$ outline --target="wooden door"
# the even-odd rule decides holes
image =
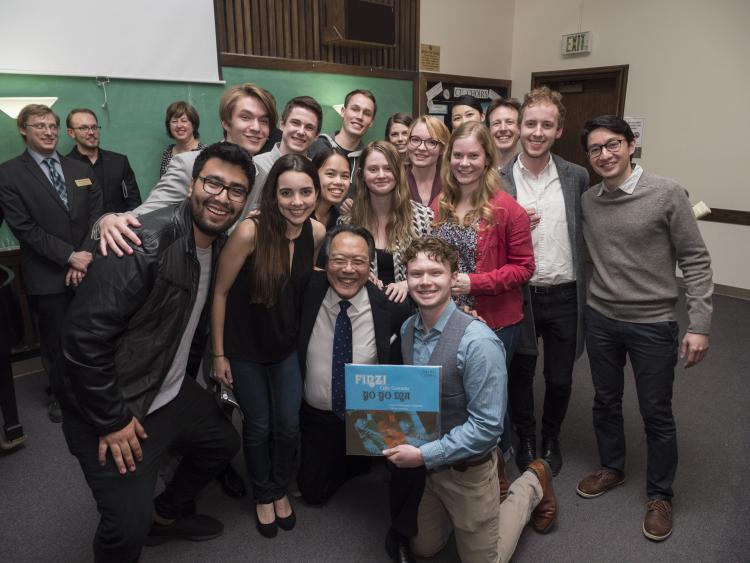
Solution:
[[[608,114],[623,116],[627,81],[628,65],[532,73],[531,88],[546,86],[561,93],[566,112],[563,134],[552,149],[554,153],[569,161],[579,164],[587,168],[591,177],[591,185],[598,183],[601,179],[592,169],[580,142],[580,134],[585,122],[592,117]]]

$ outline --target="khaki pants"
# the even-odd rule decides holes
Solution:
[[[534,473],[527,471],[510,485],[508,498],[500,505],[496,453],[492,459],[483,464],[469,468],[463,472],[448,468],[442,471],[428,473],[424,493],[419,506],[418,519],[418,534],[413,543],[414,553],[421,557],[432,557],[444,547],[453,531],[458,552],[462,563],[496,563],[509,561],[513,554],[522,531],[542,496],[541,486]]]

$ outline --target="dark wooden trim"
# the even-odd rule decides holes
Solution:
[[[309,61],[247,55],[239,55],[231,53],[220,53],[220,61],[223,66],[277,70],[312,72],[323,72],[328,73],[405,80],[411,81],[413,93],[412,103],[413,103],[412,111],[413,115],[419,115],[418,101],[420,96],[419,87],[419,73],[412,71],[391,70],[387,69],[318,61]]]
[[[418,107],[416,115],[421,115],[426,113],[426,94],[428,81],[442,81],[453,84],[470,85],[482,84],[483,86],[492,87],[507,88],[508,92],[511,92],[512,81],[508,80],[497,79],[481,77],[474,77],[459,75],[454,75],[430,72],[419,72],[419,86],[418,99],[416,103]]]
[[[703,221],[713,222],[746,226],[750,226],[750,211],[745,211],[728,209],[712,208],[710,214],[700,219]]]
[[[223,5],[221,0],[214,0],[214,13],[215,33],[216,47],[217,51],[216,55],[219,80],[223,80],[222,67],[220,60],[219,53],[227,49],[224,44],[225,38],[222,32],[226,28]]]
[[[418,73],[414,71],[393,70],[374,67],[317,61],[311,61],[288,59],[283,58],[233,54],[224,52],[220,54],[221,65],[248,68],[255,68],[277,70],[304,71],[322,72],[360,76],[372,76],[380,78],[388,78],[406,80],[416,80]]]
[[[618,94],[617,109],[616,115],[620,117],[624,115],[625,102],[629,65],[615,65],[612,66],[559,70],[553,71],[532,72],[531,77],[531,89],[533,89],[543,82],[547,82],[565,80],[577,81],[604,78],[610,76],[616,78]]]

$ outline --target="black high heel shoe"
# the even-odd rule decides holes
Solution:
[[[275,519],[270,523],[265,524],[260,521],[257,510],[256,508],[255,514],[256,524],[256,528],[261,535],[267,538],[273,538],[277,535],[278,529],[278,518]]]
[[[279,528],[283,530],[288,531],[292,530],[295,526],[296,522],[296,515],[292,507],[290,515],[285,517],[281,517],[276,514],[276,522]],[[291,509],[291,502],[290,507]],[[275,504],[274,509],[275,511]]]

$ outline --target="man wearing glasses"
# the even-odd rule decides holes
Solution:
[[[63,363],[60,346],[60,332],[65,312],[73,294],[71,288],[77,286],[85,275],[92,258],[93,244],[87,236],[102,210],[101,190],[89,165],[63,156],[56,151],[60,119],[48,106],[31,104],[23,108],[17,118],[17,126],[27,148],[21,155],[0,165],[0,201],[8,224],[20,244],[23,280],[31,308],[37,315],[42,364],[49,378],[48,417],[58,424],[62,418],[60,407],[55,397],[60,391]]]
[[[143,244],[126,257],[98,256],[74,299],[65,320],[63,347],[67,361],[63,431],[70,450],[78,459],[102,516],[93,542],[96,562],[137,561],[143,544],[154,545],[175,539],[206,540],[220,536],[224,525],[209,516],[196,514],[195,498],[210,480],[223,471],[239,449],[239,436],[212,397],[193,379],[207,342],[210,291],[223,234],[239,217],[254,181],[255,171],[250,154],[232,143],[218,143],[204,149],[195,161],[187,200],[141,216],[142,226],[136,230]],[[152,499],[163,454],[173,451],[183,454],[180,463],[162,495]]]
[[[712,274],[709,255],[701,236],[685,189],[672,180],[647,174],[640,166],[630,164],[637,143],[630,127],[621,117],[601,116],[585,122],[580,140],[593,168],[604,180],[582,195],[583,233],[594,267],[586,310],[586,345],[595,391],[593,418],[601,468],[579,482],[577,492],[582,498],[595,498],[624,482],[625,446],[622,411],[622,400],[626,355],[632,365],[640,411],[644,421],[647,446],[647,509],[642,529],[644,535],[655,542],[666,539],[672,532],[672,486],[677,464],[677,439],[671,404],[675,365],[679,356],[685,359],[684,367],[688,368],[700,362],[707,352],[712,311]],[[675,320],[675,309],[679,293],[675,271],[676,265],[682,270],[689,321],[686,333],[678,345],[679,329]]]
[[[103,212],[108,213],[119,213],[129,211],[141,205],[141,197],[132,168],[126,155],[106,150],[100,148],[100,128],[96,114],[92,110],[85,108],[78,108],[71,111],[66,118],[67,134],[76,144],[67,156],[92,166],[97,180],[102,189],[103,199]]]

